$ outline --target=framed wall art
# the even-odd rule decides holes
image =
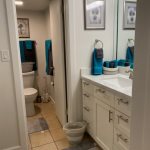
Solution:
[[[104,30],[105,28],[105,18],[106,4],[105,0],[84,0],[84,15],[85,25],[84,23],[85,30],[96,30],[100,29]]]
[[[29,19],[27,18],[17,18],[18,28],[19,39],[20,38],[30,38],[30,32],[29,23]]]
[[[134,30],[135,29],[136,17],[136,2],[135,1],[131,1],[125,0],[124,3],[124,13],[123,28],[126,29],[133,29]]]

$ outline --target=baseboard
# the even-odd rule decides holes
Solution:
[[[15,147],[10,147],[2,150],[21,150],[21,146],[13,146]]]
[[[55,104],[55,100],[49,95],[49,97],[51,100],[53,104]]]

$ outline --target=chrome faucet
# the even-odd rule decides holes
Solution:
[[[133,74],[133,70],[128,70],[130,71],[126,71],[126,73],[130,73],[129,78],[133,80],[134,75]]]

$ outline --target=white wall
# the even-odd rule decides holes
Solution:
[[[36,11],[20,10],[21,9],[17,10],[17,17],[20,18],[29,18],[30,34],[30,38],[28,39],[35,40],[37,43],[36,47],[37,49],[37,54],[38,72],[38,81],[40,93],[42,96],[43,91],[45,88],[45,81],[44,77],[46,77],[45,66],[46,66],[45,53],[45,41],[46,39],[50,39],[50,18],[49,9],[45,11]],[[48,84],[47,84],[49,89],[49,93],[53,93],[50,88],[51,88],[50,83],[50,76],[47,77]],[[28,40],[26,39],[28,38],[24,39],[23,40]],[[21,41],[22,39],[22,38],[20,39]]]
[[[1,101],[0,110],[0,149],[2,150],[6,149],[21,150],[25,150],[27,149],[26,140],[26,136],[25,132],[26,127],[25,114],[25,102],[23,94],[23,86],[21,72],[21,65],[19,61],[20,57],[19,56],[19,48],[17,44],[17,38],[16,33],[17,29],[14,15],[15,7],[12,2],[14,1],[10,0],[1,0],[0,3],[0,35],[0,51],[4,50],[8,50],[10,54],[10,61],[6,62],[2,62],[0,58],[0,103]],[[7,3],[7,8],[6,6]]]
[[[53,101],[55,101],[54,86],[53,84],[55,84],[54,81],[54,76],[47,76],[47,81],[48,91],[50,96]],[[50,20],[51,22],[50,11],[50,4],[49,7],[45,12],[46,22],[46,26],[48,33],[48,38],[51,39],[51,33],[53,33],[53,31],[51,31],[51,24]]]
[[[115,1],[113,0],[106,1],[106,28],[105,30],[85,31],[84,28],[84,12],[83,1],[79,0],[73,1],[75,0],[64,1],[69,3],[67,7],[66,5],[66,10],[69,14],[66,13],[67,15],[66,19],[68,20],[67,28],[67,36],[69,39],[67,46],[67,69],[68,75],[69,73],[68,80],[68,91],[69,95],[68,96],[70,105],[73,108],[69,108],[69,116],[70,120],[81,120],[82,118],[82,107],[81,90],[80,69],[80,68],[85,67],[89,68],[90,66],[91,68],[91,58],[93,50],[93,46],[95,39],[100,39],[104,44],[104,59],[107,60],[111,60],[116,57],[114,57],[114,25]],[[69,21],[68,19],[69,16]]]
[[[117,54],[117,58],[120,59],[126,59],[126,53],[128,41],[128,39],[135,39],[135,30],[133,30],[123,29],[123,23],[124,7],[124,0],[118,0],[119,5],[118,16],[118,39]],[[128,0],[131,1],[135,1],[136,3],[136,0]]]

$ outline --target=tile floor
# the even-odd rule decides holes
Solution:
[[[57,118],[55,113],[55,109],[53,103],[49,102],[50,103],[43,103],[35,104],[42,110],[36,116],[32,117],[28,117],[27,119],[31,119],[43,117],[46,120],[49,127],[49,130],[38,132],[33,133],[28,135],[29,150],[62,150],[66,148],[70,147],[70,145],[63,131],[62,127]]]
[[[66,149],[73,150],[67,139],[63,131],[62,127],[57,118],[55,112],[54,104],[51,102],[48,103],[38,103],[34,105],[41,109],[37,109],[39,113],[35,116],[33,117],[29,117],[26,119],[32,119],[39,118],[43,117],[46,120],[49,127],[49,130],[38,132],[33,133],[28,135],[28,140],[29,150],[62,150]],[[91,149],[94,150],[101,150],[98,148],[99,149],[95,148],[97,149]],[[86,135],[84,139],[86,140]],[[79,148],[80,150],[83,148]],[[92,141],[93,143],[93,140]],[[74,150],[74,147],[73,149]]]

